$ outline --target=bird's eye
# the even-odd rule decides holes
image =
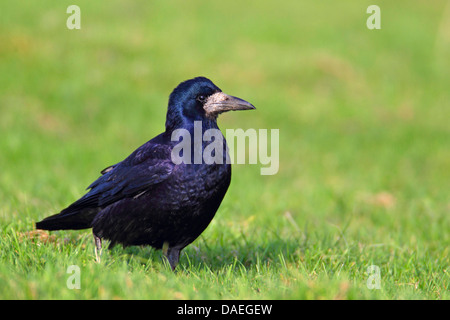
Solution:
[[[196,99],[198,100],[196,101],[202,102],[202,103],[206,101],[206,96],[204,95],[198,95]]]

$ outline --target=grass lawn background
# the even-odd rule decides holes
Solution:
[[[81,9],[81,30],[66,29],[67,9],[73,2],[40,0],[27,2],[3,1],[0,9],[0,299],[349,299],[449,299],[450,203],[450,5],[448,1],[380,1],[382,30],[368,30],[366,25],[368,1],[287,1],[210,2],[206,1],[110,1],[106,2],[76,1]],[[139,247],[104,250],[101,264],[95,262],[91,231],[65,231],[40,234],[30,233],[36,221],[59,211],[84,194],[84,189],[99,176],[100,170],[125,158],[130,152],[163,130],[169,93],[180,81],[201,75],[211,78],[224,92],[246,99],[257,107],[257,111],[225,114],[219,120],[220,128],[280,129],[280,171],[274,176],[260,176],[260,165],[234,165],[231,186],[214,220],[200,238],[184,250],[176,274],[163,262],[161,252]],[[70,264],[80,266],[82,288],[71,290],[66,286]],[[368,266],[379,266],[381,290],[367,288]]]

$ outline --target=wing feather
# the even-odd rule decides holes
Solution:
[[[133,197],[148,190],[167,179],[171,174],[175,166],[171,160],[170,155],[171,150],[169,146],[158,144],[153,144],[149,141],[134,152],[127,158],[121,162],[102,170],[102,175],[87,188],[91,190],[81,198],[63,211],[72,211],[76,209],[88,207],[104,207],[124,198]]]

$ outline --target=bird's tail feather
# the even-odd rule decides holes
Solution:
[[[36,229],[51,230],[79,229],[83,229],[90,228],[93,220],[96,215],[100,210],[97,208],[86,208],[78,210],[72,210],[68,212],[64,210],[60,213],[50,216],[36,223]]]

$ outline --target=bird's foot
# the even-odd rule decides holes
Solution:
[[[97,236],[94,233],[94,238],[95,250],[94,248],[95,254],[95,259],[97,263],[100,263],[101,259],[102,249],[102,243],[101,238]]]
[[[170,265],[172,270],[175,271],[175,269],[178,263],[181,250],[177,248],[171,247],[169,247],[169,243],[168,242],[164,242],[162,250],[164,255],[167,259]]]

